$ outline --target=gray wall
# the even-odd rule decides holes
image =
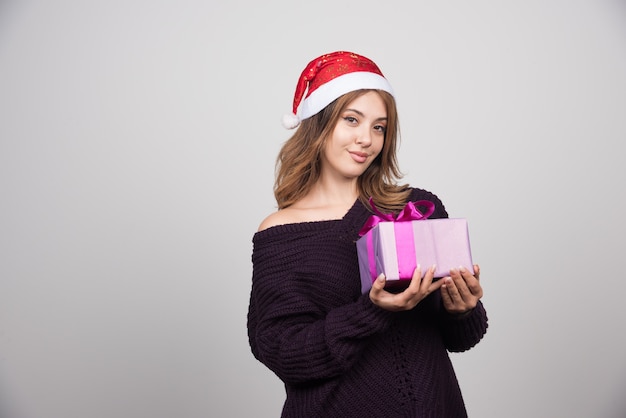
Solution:
[[[280,126],[280,117],[290,109],[297,76],[310,58],[344,48],[372,57],[397,90],[403,135],[399,159],[408,183],[435,191],[453,216],[469,219],[474,258],[480,264],[490,325],[487,337],[472,351],[453,356],[471,417],[623,417],[626,413],[626,361],[624,243],[626,233],[622,142],[626,139],[626,6],[622,0],[461,1],[433,2],[254,1],[238,2],[131,0],[102,2],[3,0],[0,9],[0,416],[8,418],[277,417],[284,397],[281,382],[249,354],[245,324],[251,272],[251,238],[262,218],[274,209],[272,189],[274,156],[289,133]]]

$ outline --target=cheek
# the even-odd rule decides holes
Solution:
[[[375,150],[375,152],[377,155],[381,153],[384,145],[384,139],[380,139],[378,142],[377,140],[375,144],[374,144],[376,152]]]

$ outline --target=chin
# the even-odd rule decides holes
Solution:
[[[348,172],[344,174],[346,178],[357,178],[361,176],[365,171],[365,170],[356,170],[352,172]]]

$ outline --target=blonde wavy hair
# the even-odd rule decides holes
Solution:
[[[376,91],[382,98],[387,110],[387,127],[383,147],[380,153],[363,174],[358,178],[357,185],[359,192],[359,199],[370,209],[369,198],[371,197],[380,210],[387,213],[400,211],[404,206],[411,192],[408,185],[397,185],[398,180],[404,176],[399,169],[396,152],[399,142],[399,124],[395,99],[389,93],[379,90],[357,90],[341,96],[317,114],[303,121],[293,136],[284,143],[278,155],[276,162],[274,193],[279,209],[287,208],[305,196],[311,189],[320,176],[322,152],[344,110],[353,100],[370,91]]]

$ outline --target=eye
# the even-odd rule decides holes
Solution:
[[[386,133],[386,126],[382,125],[376,125],[375,127],[374,125],[374,130],[378,131],[378,132],[383,134]]]
[[[354,124],[355,124],[359,121],[353,116],[345,116],[343,119],[349,123]]]

